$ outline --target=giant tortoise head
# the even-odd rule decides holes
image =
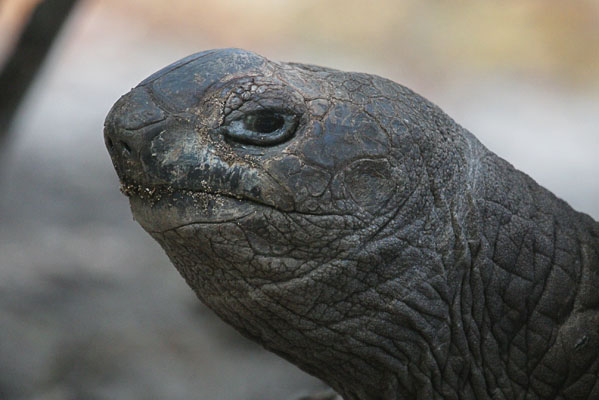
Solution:
[[[309,65],[274,62],[249,51],[226,49],[193,54],[155,73],[117,101],[105,121],[105,141],[136,220],[162,245],[173,262],[203,302],[236,328],[316,375],[348,375],[352,369],[383,370],[374,362],[366,361],[373,348],[374,333],[361,328],[366,324],[380,324],[380,303],[391,309],[399,307],[380,300],[388,289],[409,296],[413,287],[438,274],[439,254],[425,248],[447,246],[441,212],[432,215],[435,181],[444,180],[447,192],[460,164],[443,162],[460,154],[452,149],[452,141],[460,140],[452,131],[442,135],[437,127],[440,120],[451,121],[439,109],[406,88],[376,76],[343,72]],[[347,364],[349,368],[332,369],[329,363]],[[349,345],[359,356],[346,353]],[[431,177],[435,162],[441,166]],[[420,259],[418,266],[408,260]]]

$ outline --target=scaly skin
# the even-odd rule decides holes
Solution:
[[[377,76],[288,63],[274,63],[248,51],[227,49],[198,53],[153,75],[119,100],[108,115],[105,128],[106,142],[137,221],[159,242],[182,275],[204,303],[242,333],[328,383],[347,400],[454,399],[599,399],[599,223],[580,213],[485,148],[476,138],[428,101],[402,86]]]

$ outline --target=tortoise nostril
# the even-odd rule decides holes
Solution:
[[[114,145],[111,139],[109,138],[107,138],[106,142],[109,149],[110,150],[112,150],[114,146]]]
[[[127,155],[131,154],[132,150],[130,146],[126,142],[121,140],[119,143],[122,147],[126,153]]]

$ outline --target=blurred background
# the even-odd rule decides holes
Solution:
[[[186,55],[211,48],[238,47],[249,49],[275,60],[303,62],[381,75],[406,85],[438,105],[491,149],[578,209],[599,220],[599,2],[592,0],[421,1],[281,0],[80,0],[67,20],[12,123],[0,145],[0,399],[291,399],[322,387],[319,382],[239,336],[200,305],[156,243],[133,221],[102,140],[103,118],[117,98],[154,71]],[[4,0],[0,2],[0,63],[8,57],[38,0]]]

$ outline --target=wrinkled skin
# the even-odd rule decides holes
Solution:
[[[380,77],[299,64],[272,62],[249,51],[230,49],[197,53],[156,73],[118,100],[105,121],[105,139],[136,219],[165,250],[175,266],[204,303],[243,334],[326,382],[347,400],[404,399],[599,399],[599,223],[575,210],[482,146],[476,138],[428,101],[404,87]]]

